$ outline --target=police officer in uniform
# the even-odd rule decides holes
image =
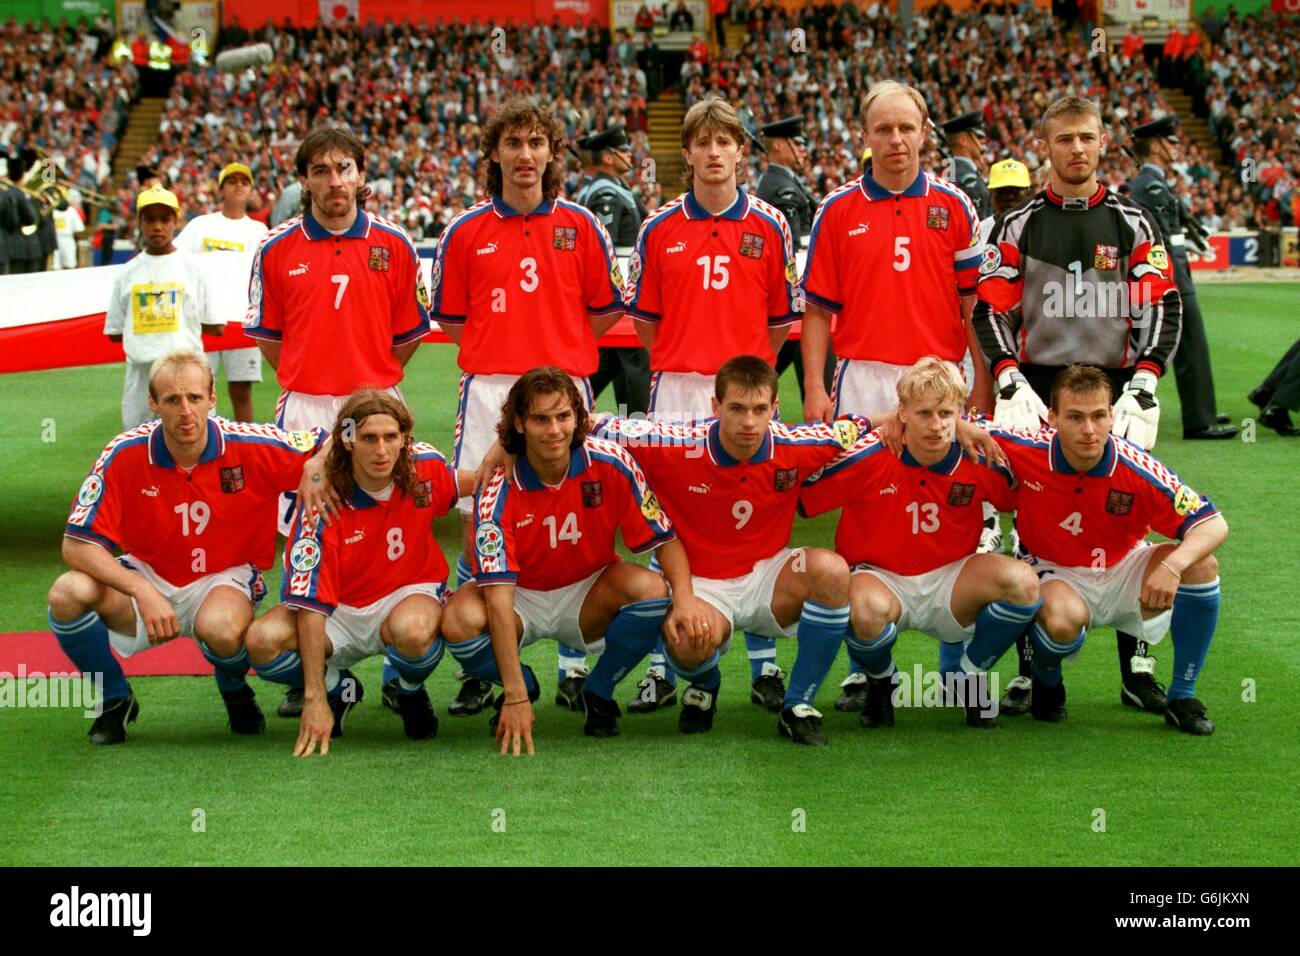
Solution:
[[[949,120],[939,126],[953,163],[953,181],[972,201],[981,220],[988,218],[994,212],[989,191],[984,179],[985,169],[983,154],[983,142],[986,136],[983,126],[983,114],[979,111],[972,111]]]
[[[1141,169],[1128,184],[1129,196],[1152,215],[1161,229],[1174,266],[1176,284],[1183,302],[1181,342],[1173,357],[1173,366],[1180,400],[1184,438],[1200,440],[1229,439],[1238,434],[1238,428],[1228,424],[1228,416],[1218,414],[1207,339],[1189,267],[1187,245],[1189,241],[1203,245],[1205,230],[1188,212],[1169,185],[1168,172],[1176,158],[1178,118],[1171,115],[1132,129],[1133,154]]]
[[[623,178],[633,168],[633,154],[623,126],[617,125],[579,140],[577,144],[580,150],[589,153],[595,168],[594,176],[575,193],[575,200],[593,212],[605,226],[617,248],[625,251],[634,246],[639,228],[648,213],[640,198],[634,194]],[[612,382],[621,413],[646,412],[649,406],[650,374],[648,351],[640,347],[601,347],[599,367],[590,379],[594,395],[598,395]]]
[[[755,147],[764,151],[768,158],[768,168],[756,185],[755,196],[778,209],[787,218],[796,251],[807,239],[818,204],[811,191],[801,178],[808,166],[808,154],[800,116],[796,115],[763,125],[760,129],[761,137],[751,137]],[[801,396],[804,391],[804,371],[799,341],[787,339],[778,353],[776,368],[779,376],[789,366],[794,365]],[[829,393],[833,379],[835,359],[828,349],[824,379]]]

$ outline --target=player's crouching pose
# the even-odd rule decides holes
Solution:
[[[968,456],[954,438],[968,389],[956,365],[928,356],[907,370],[897,384],[899,418],[906,447],[901,456],[891,455],[875,432],[862,437],[839,458],[811,478],[801,494],[800,509],[808,517],[843,507],[836,534],[836,550],[851,564],[851,628],[844,634],[850,657],[868,674],[867,702],[859,721],[867,728],[894,725],[893,695],[897,677],[891,649],[901,630],[917,629],[957,648],[970,641],[960,666],[963,679],[953,681],[970,727],[996,727],[996,694],[990,694],[984,674],[1024,630],[1041,604],[1037,577],[1027,564],[1002,555],[975,554],[982,528],[982,503],[987,501],[1004,511],[1014,506],[1013,476],[1004,469]]]
[[[600,658],[587,677],[582,692],[587,736],[615,736],[620,709],[612,700],[616,684],[651,650],[662,625],[697,639],[703,616],[690,611],[691,584],[685,554],[670,523],[632,458],[615,444],[588,436],[588,412],[572,377],[556,367],[546,366],[527,371],[511,386],[497,430],[499,442],[515,459],[511,468],[496,467],[474,502],[474,583],[460,587],[448,604],[442,636],[467,674],[503,686],[491,724],[504,752],[534,751],[532,704],[540,690],[531,668],[521,665],[518,650],[545,637]],[[613,548],[616,529],[634,553],[658,548],[662,570],[680,599],[667,623],[668,591],[662,576],[618,558]]]
[[[694,596],[705,604],[706,626],[704,640],[688,640],[680,632],[665,634],[669,665],[692,684],[683,696],[678,729],[687,734],[708,731],[712,727],[721,679],[718,660],[729,648],[733,628],[769,637],[797,637],[798,652],[778,720],[778,732],[800,744],[825,745],[813,699],[833,662],[849,619],[849,570],[843,558],[826,548],[788,549],[801,482],[849,447],[870,424],[864,417],[790,427],[772,420],[778,380],[773,366],[757,356],[745,355],[726,361],[715,375],[714,418],[688,426],[609,417],[598,418],[596,434],[619,440],[643,468],[677,528],[691,565]],[[674,603],[683,600],[674,582]]]
[[[344,504],[329,524],[298,511],[286,546],[280,605],[255,622],[248,632],[248,653],[256,672],[265,679],[304,689],[304,706],[294,755],[328,754],[330,737],[342,736],[346,715],[365,693],[347,668],[370,656],[382,654],[398,673],[397,706],[407,737],[425,739],[436,735],[437,719],[423,684],[441,660],[444,648],[438,634],[449,568],[431,529],[434,518],[451,512],[461,492],[472,489],[473,479],[468,472],[462,488],[442,455],[433,446],[413,440],[411,413],[393,395],[373,389],[355,392],[340,409],[325,462],[331,489]]]
[[[1174,648],[1173,678],[1167,692],[1166,721],[1187,733],[1209,735],[1215,727],[1193,692],[1216,628],[1220,602],[1218,563],[1213,553],[1227,537],[1228,525],[1209,500],[1200,496],[1153,457],[1127,441],[1112,436],[1111,382],[1102,370],[1074,364],[1058,374],[1052,385],[1048,427],[1035,434],[992,430],[1019,480],[1019,531],[1040,575],[1043,604],[1029,632],[1034,649],[1031,712],[1036,719],[1057,722],[1066,715],[1061,662],[1081,649],[1088,627],[1112,626],[1155,643],[1171,630]],[[1153,545],[1144,539],[1151,527],[1180,543]]]
[[[287,433],[268,425],[251,425],[208,416],[216,401],[212,370],[201,352],[173,352],[156,360],[149,373],[149,408],[160,418],[124,433],[110,442],[81,486],[66,528],[62,555],[71,569],[58,578],[49,592],[49,623],[62,649],[84,674],[104,674],[104,709],[88,733],[93,744],[124,743],[126,724],[137,717],[140,708],[110,646],[125,657],[182,634],[192,635],[215,671],[234,733],[255,735],[266,725],[246,679],[249,663],[243,638],[265,589],[259,571],[272,565],[276,532],[269,518],[272,502],[282,493],[297,488],[320,433]]]

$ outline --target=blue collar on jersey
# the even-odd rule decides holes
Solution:
[[[357,484],[354,484],[354,488],[349,503],[354,510],[363,510],[369,508],[378,506],[379,502]],[[396,488],[394,487],[394,493],[396,493]]]
[[[526,454],[518,456],[515,465],[515,477],[518,484],[525,490],[534,491],[547,489],[547,485],[543,482],[529,463]],[[575,478],[585,472],[590,467],[584,444],[571,450],[570,462],[566,478]]]
[[[742,190],[738,190],[737,197],[733,204],[719,214],[719,218],[737,221],[743,220],[749,212],[749,200],[747,194]],[[684,196],[683,209],[687,220],[712,219],[714,215],[701,205],[696,198],[693,190],[689,190]]]
[[[1088,470],[1086,474],[1093,477],[1107,477],[1113,472],[1116,460],[1115,440],[1113,436],[1108,436],[1102,458],[1094,467]],[[1069,464],[1064,455],[1060,445],[1059,433],[1051,439],[1050,458],[1051,469],[1060,474],[1070,475],[1079,474]]]
[[[155,466],[174,469],[178,466],[166,445],[164,437],[163,427],[160,422],[149,438],[149,454],[151,463]],[[198,464],[205,464],[218,458],[224,452],[224,437],[214,421],[210,417],[207,422],[208,437],[205,447],[199,458]]]
[[[905,447],[901,456],[901,461],[905,466],[918,468],[925,467],[936,474],[949,475],[955,473],[962,457],[962,451],[959,443],[953,442],[950,446],[949,450],[941,460],[929,466],[923,466],[911,453],[909,449]]]
[[[709,426],[707,434],[707,446],[713,461],[721,467],[731,467],[741,463],[727,452],[720,441],[720,420],[714,419]],[[769,427],[768,434],[756,453],[746,462],[750,464],[761,464],[766,462],[772,457],[774,440]]]
[[[1141,166],[1139,171],[1150,169],[1163,180],[1167,178],[1165,170],[1160,166],[1150,162],[1144,162]]]
[[[492,206],[497,215],[501,218],[525,215],[505,203],[499,195],[494,195],[491,199]],[[553,210],[555,205],[553,200],[544,200],[540,205],[526,215],[549,215]]]
[[[310,208],[302,216],[302,228],[310,240],[322,240],[331,238],[335,235],[324,227],[313,217]],[[370,223],[368,215],[364,210],[358,209],[356,220],[350,228],[340,235],[340,238],[363,238],[368,235]]]
[[[896,194],[880,185],[872,177],[872,168],[869,164],[861,178],[861,188],[868,198],[875,200],[882,200],[893,198]],[[915,180],[898,195],[910,197],[926,196],[928,187],[924,171],[919,171]]]

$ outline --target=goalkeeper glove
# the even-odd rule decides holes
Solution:
[[[1158,378],[1150,371],[1139,371],[1134,374],[1113,407],[1114,419],[1112,430],[1116,436],[1126,438],[1144,450],[1151,450],[1156,442],[1159,418],[1159,404],[1154,395]]]
[[[1036,432],[1047,418],[1047,409],[1019,370],[1013,368],[1003,371],[998,377],[999,391],[995,405],[994,423],[997,427]]]

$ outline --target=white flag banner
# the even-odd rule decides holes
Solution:
[[[326,24],[343,24],[350,18],[360,22],[359,12],[360,0],[320,0],[319,9],[320,22]]]

